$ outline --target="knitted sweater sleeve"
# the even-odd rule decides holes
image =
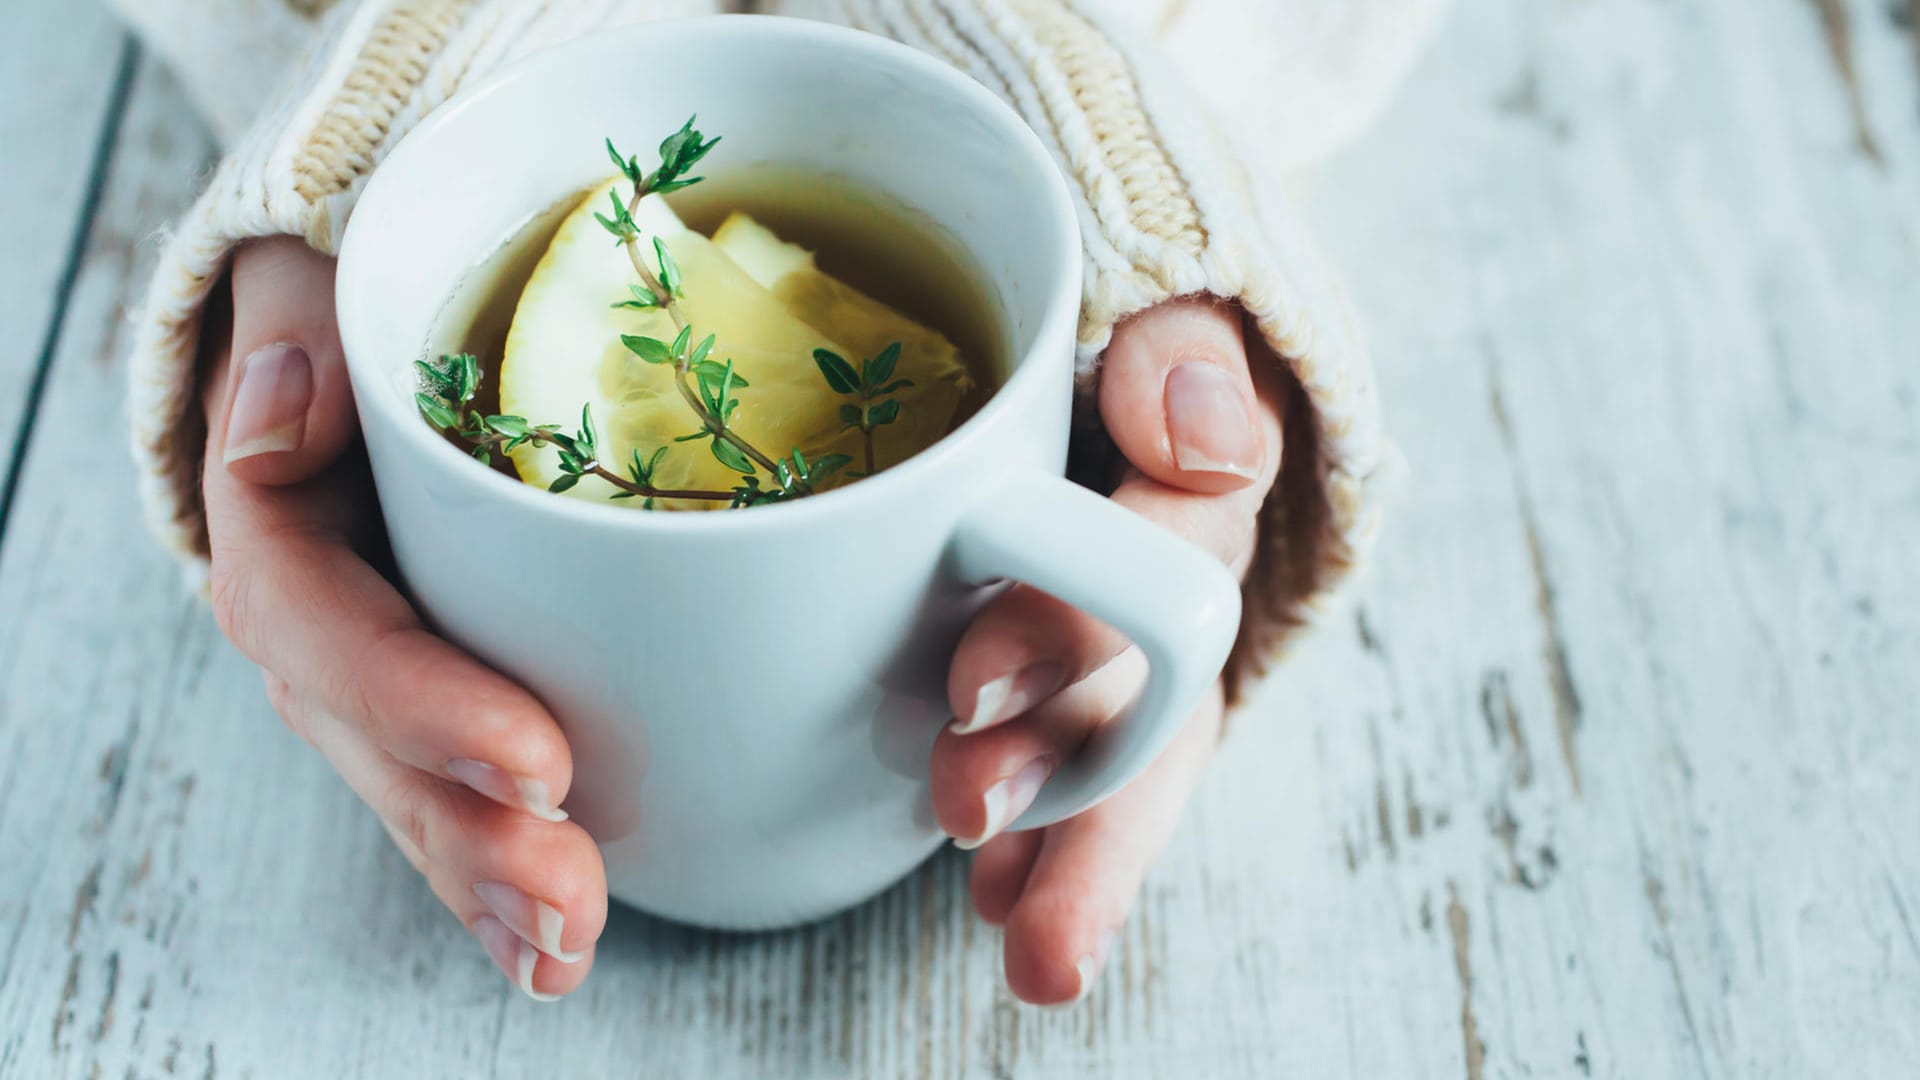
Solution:
[[[1117,322],[1171,298],[1205,293],[1239,303],[1284,370],[1287,436],[1280,479],[1260,514],[1261,542],[1246,585],[1245,624],[1228,676],[1233,690],[1319,614],[1358,560],[1375,527],[1376,478],[1385,455],[1370,367],[1348,303],[1283,199],[1271,161],[1242,152],[1199,88],[1150,47],[1128,0],[774,0],[762,6],[781,14],[831,21],[894,38],[955,65],[1007,99],[1047,142],[1075,194],[1086,240],[1079,366],[1089,384]],[[254,237],[290,233],[331,254],[366,177],[407,129],[461,86],[521,55],[601,25],[740,5],[711,0],[362,0],[320,18],[286,89],[241,138],[204,195],[170,236],[137,327],[131,408],[149,515],[156,532],[192,566],[204,566],[207,548],[197,480],[205,428],[194,387],[201,313],[237,244]],[[1192,0],[1203,7],[1251,0]]]
[[[1358,327],[1335,275],[1321,260],[1282,193],[1278,175],[1249,166],[1259,158],[1241,152],[1223,118],[1208,108],[1194,82],[1173,69],[1164,53],[1149,46],[1126,0],[779,0],[777,12],[835,22],[892,37],[959,67],[1009,101],[1050,146],[1077,199],[1083,229],[1085,290],[1079,330],[1081,374],[1090,383],[1117,323],[1174,297],[1207,294],[1239,303],[1285,371],[1287,432],[1280,477],[1261,512],[1259,546],[1245,586],[1242,632],[1227,674],[1230,698],[1324,610],[1372,539],[1386,444],[1380,432],[1374,380]]]
[[[145,47],[166,60],[223,147],[231,147],[248,128],[283,76],[319,32],[321,21],[333,0],[112,0],[112,5],[138,33]]]

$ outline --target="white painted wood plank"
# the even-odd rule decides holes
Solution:
[[[1863,157],[1814,3],[1465,4],[1379,136],[1333,168],[1312,208],[1370,314],[1392,417],[1415,471],[1354,617],[1311,644],[1242,717],[1091,1002],[1058,1014],[1013,1006],[999,987],[998,935],[967,912],[963,860],[949,854],[860,912],[791,934],[717,937],[616,914],[587,989],[559,1007],[515,997],[316,758],[277,726],[250,672],[142,542],[119,438],[59,443],[62,431],[96,429],[119,388],[120,320],[151,252],[135,243],[186,200],[202,141],[167,79],[145,71],[81,276],[0,569],[0,1075],[513,1076],[551,1073],[728,1076],[1901,1076],[1920,1051],[1920,849],[1917,845],[1920,470],[1913,341],[1920,340],[1920,89],[1907,33],[1865,2],[1846,8],[1862,107],[1882,160]]]
[[[0,326],[6,329],[0,344],[0,490],[4,483],[29,391],[38,371],[49,323],[56,313],[70,263],[69,255],[87,205],[102,130],[115,107],[116,76],[124,58],[127,36],[100,1],[10,0],[0,7],[0,146],[7,147],[7,166],[0,169],[0,205],[9,208],[0,218]]]
[[[1436,935],[1465,939],[1462,964],[1436,956],[1412,989],[1375,984],[1389,1000],[1468,992],[1444,1072],[1492,1076],[1590,1069],[1604,1076],[1900,1075],[1912,1069],[1920,966],[1909,924],[1920,879],[1913,790],[1916,573],[1909,553],[1920,543],[1914,405],[1920,284],[1914,114],[1876,132],[1882,163],[1861,154],[1813,4],[1461,5],[1444,46],[1383,133],[1345,165],[1316,206],[1358,277],[1388,380],[1388,403],[1416,475],[1365,604],[1387,689],[1364,722],[1329,730],[1324,765],[1368,895],[1386,908],[1433,910]],[[1858,70],[1869,116],[1915,93],[1911,58]],[[1301,710],[1340,709],[1366,670],[1300,663],[1293,675],[1328,689]],[[1360,1072],[1409,1075],[1433,1041],[1388,1037]],[[1880,11],[1859,4],[1851,24],[1863,56],[1896,38]],[[1564,754],[1560,717],[1577,721]],[[1410,839],[1416,806],[1428,836]]]
[[[30,457],[0,555],[0,753],[0,1076],[76,1075],[75,1048],[113,1036],[136,1002],[186,973],[161,967],[179,921],[192,905],[194,869],[181,866],[178,829],[191,805],[196,769],[218,765],[219,750],[190,744],[175,761],[157,760],[142,734],[165,722],[152,705],[200,670],[215,639],[159,555],[141,540],[129,461],[119,434],[125,308],[152,253],[139,246],[161,220],[178,211],[206,154],[205,143],[176,96],[145,93],[119,140],[121,162],[79,268]],[[89,952],[83,937],[109,924],[126,938]],[[124,830],[137,822],[148,830],[130,838]],[[217,728],[232,709],[209,713]]]

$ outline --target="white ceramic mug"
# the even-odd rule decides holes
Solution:
[[[727,15],[614,30],[537,55],[436,110],[382,163],[357,204],[339,261],[339,320],[376,485],[399,567],[420,609],[442,632],[536,693],[560,719],[574,753],[574,779],[565,806],[602,844],[613,896],[667,918],[716,927],[763,928],[819,918],[877,894],[943,842],[928,798],[928,751],[949,713],[944,687],[953,644],[997,583],[1022,580],[1096,615],[1134,640],[1151,668],[1138,700],[1059,770],[1015,827],[1033,828],[1076,814],[1125,785],[1160,752],[1217,676],[1238,626],[1238,586],[1214,558],[1063,477],[1082,264],[1075,209],[1053,159],[1015,113],[987,90],[937,61],[882,38],[794,20]],[[458,280],[534,214],[607,173],[603,138],[643,144],[693,115],[727,140],[705,172],[766,163],[836,174],[918,212],[957,242],[990,280],[1012,370],[986,406],[931,449],[874,478],[807,500],[734,512],[649,512],[559,498],[480,467],[442,440],[415,412],[412,362],[426,350],[435,317]],[[690,78],[648,78],[654,56]]]

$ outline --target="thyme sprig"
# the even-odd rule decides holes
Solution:
[[[900,401],[889,396],[915,384],[909,379],[892,380],[901,352],[901,344],[895,341],[872,358],[862,360],[858,372],[843,358],[829,350],[819,349],[813,354],[816,363],[830,387],[838,393],[856,398],[855,402],[842,404],[838,410],[844,431],[857,428],[863,432],[865,472],[857,475],[866,476],[876,472],[874,432],[877,427],[892,424],[900,415]]]
[[[670,346],[659,339],[622,335],[622,341],[632,353],[648,363],[673,365],[675,387],[685,402],[702,423],[701,437],[711,436],[711,450],[716,459],[738,472],[751,476],[754,465],[778,477],[779,463],[727,426],[731,413],[724,395],[716,402],[703,375],[697,390],[691,373],[713,347],[712,334],[691,348],[692,327],[680,302],[684,295],[682,273],[661,237],[646,237],[634,216],[647,195],[662,194],[695,185],[705,178],[687,175],[721,139],[707,139],[694,126],[697,118],[691,119],[660,144],[660,167],[644,173],[634,156],[623,157],[611,139],[606,140],[607,153],[633,188],[624,202],[615,188],[609,192],[613,215],[595,214],[597,220],[625,250],[641,284],[629,287],[633,297],[614,306],[665,310],[680,334]],[[650,238],[653,257],[651,265],[642,250],[642,241]],[[809,484],[794,495],[813,493]]]
[[[653,477],[668,448],[660,447],[644,459],[636,447],[624,476],[607,468],[599,461],[600,437],[589,406],[583,406],[580,427],[570,435],[551,424],[533,425],[520,415],[486,415],[470,406],[480,387],[479,362],[472,354],[443,355],[436,363],[414,362],[425,389],[416,394],[416,404],[430,424],[468,444],[473,458],[490,466],[495,452],[509,452],[525,444],[557,449],[562,473],[548,488],[556,494],[571,489],[585,476],[598,476],[618,489],[612,499],[645,498],[650,509],[657,498],[734,501],[740,496],[737,491],[659,488]]]

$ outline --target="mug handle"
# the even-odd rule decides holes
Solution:
[[[959,575],[973,585],[1014,578],[1107,622],[1141,649],[1150,666],[1146,681],[1135,701],[1098,730],[1079,753],[1062,765],[1011,829],[1035,829],[1077,815],[1124,787],[1158,757],[1220,674],[1238,631],[1241,599],[1238,583],[1218,559],[1116,503],[1057,475],[1036,473],[1018,477],[961,517],[951,549]]]

